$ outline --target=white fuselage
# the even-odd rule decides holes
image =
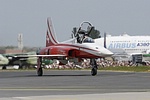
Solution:
[[[87,52],[85,53],[92,55],[96,57],[96,56],[99,57],[106,57],[114,55],[113,54],[111,51],[103,47],[98,45],[95,43],[80,43],[82,44],[78,43],[64,43],[66,44],[60,43],[60,45],[65,47],[66,48],[73,48],[77,50],[79,50],[83,52]]]
[[[86,52],[90,53],[88,54],[94,54],[92,55],[103,57],[111,56],[114,54],[112,52],[105,48],[96,44],[97,43],[81,43],[83,44],[75,43],[77,44],[73,44],[75,45],[81,48],[80,49],[80,50]]]
[[[150,51],[150,36],[133,36],[126,35],[122,36],[106,36],[106,48],[110,50],[114,49],[119,50],[123,49],[122,50],[126,53],[128,54],[139,53],[150,53],[147,51]],[[97,38],[99,39],[95,39],[95,43],[101,46],[104,46],[104,38]]]

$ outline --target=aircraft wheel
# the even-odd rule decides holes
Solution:
[[[7,69],[7,67],[5,66],[3,66],[2,69],[3,70]]]
[[[38,76],[42,76],[43,75],[43,71],[42,67],[40,67],[37,72]]]
[[[27,69],[27,66],[25,65],[19,65],[19,69]]]
[[[27,69],[30,68],[26,65],[22,65],[22,69]]]
[[[93,76],[97,75],[97,68],[92,68],[91,73],[92,77]]]

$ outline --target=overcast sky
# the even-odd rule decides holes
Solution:
[[[111,33],[109,34],[114,35],[119,35],[123,33],[123,32],[127,32],[130,35],[150,35],[150,0],[0,0],[0,46],[3,45],[3,46],[8,45],[13,45],[17,46],[17,37],[19,33],[23,33],[23,41],[25,46],[45,46],[45,35],[47,28],[47,26],[46,21],[47,17],[51,17],[52,19],[54,30],[55,28],[56,35],[59,41],[63,41],[69,39],[71,36],[72,31],[71,33],[73,27],[78,27],[82,21],[90,21],[101,33],[102,34],[105,32]]]

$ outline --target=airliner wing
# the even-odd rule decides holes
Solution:
[[[115,54],[127,54],[124,49],[107,49],[109,50]]]

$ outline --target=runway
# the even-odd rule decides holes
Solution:
[[[80,96],[81,95],[95,95],[100,94],[98,95],[121,93],[150,93],[150,73],[134,72],[120,72],[102,71],[98,71],[98,75],[96,76],[91,76],[90,74],[90,70],[44,70],[44,75],[40,77],[36,75],[36,71],[34,70],[7,70],[5,71],[0,71],[0,98],[6,100],[12,98],[16,100],[26,100],[25,98],[28,97],[32,97],[41,96],[43,99],[43,96],[48,96],[48,98],[50,98],[49,96],[55,97],[56,95],[57,97],[64,96],[71,96],[76,95],[76,97]],[[150,94],[148,98],[150,99]],[[23,97],[24,99],[19,99]]]

